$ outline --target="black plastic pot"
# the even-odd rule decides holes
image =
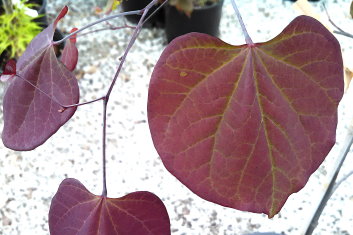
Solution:
[[[195,7],[192,12],[190,17],[185,14],[185,13],[178,10],[173,6],[169,5],[166,5],[165,10],[165,26],[166,34],[168,42],[172,41],[175,38],[184,34],[192,32],[196,32],[205,33],[214,36],[219,36],[219,26],[222,13],[222,8],[224,0],[220,0],[219,2],[215,3],[211,3],[201,7]]]
[[[2,1],[0,0],[0,15],[4,14],[5,12],[5,10],[4,10]]]
[[[123,0],[121,4],[124,12],[129,11],[140,10],[147,6],[151,1],[152,0]],[[164,27],[164,9],[162,8],[148,20],[144,26],[147,27]],[[139,22],[141,16],[139,15],[128,15],[130,16],[126,16],[127,20],[135,24]],[[148,16],[157,9],[157,5],[150,9],[147,15]]]

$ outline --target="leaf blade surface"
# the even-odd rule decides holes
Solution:
[[[310,176],[319,166],[335,142],[335,133],[337,122],[337,105],[343,94],[343,70],[339,44],[335,38],[317,21],[309,17],[301,16],[292,21],[276,38],[264,43],[258,43],[253,46],[232,46],[210,36],[194,33],[181,37],[170,44],[163,53],[153,72],[149,90],[148,115],[150,128],[154,144],[166,168],[193,192],[205,199],[225,206],[247,211],[268,214],[271,218],[280,210],[290,194],[298,191],[304,186]]]
[[[133,235],[161,235],[170,234],[170,224],[168,215],[165,207],[162,201],[155,195],[149,192],[134,192],[120,198],[109,198],[93,195],[76,179],[65,179],[60,185],[58,191],[52,200],[49,215],[49,222],[50,234],[55,235],[63,234],[72,235],[102,235],[109,234],[113,235],[117,234],[122,235],[126,234]]]
[[[4,129],[3,127],[2,139],[5,146],[12,149],[21,151],[26,150],[31,150],[42,144],[73,116],[76,110],[76,107],[69,109],[62,113],[58,112],[62,105],[69,105],[78,103],[79,99],[79,90],[77,81],[74,75],[56,57],[53,47],[53,37],[57,22],[67,13],[67,6],[61,12],[55,21],[34,38],[16,64],[16,75],[8,83],[8,87],[5,92],[3,103]]]

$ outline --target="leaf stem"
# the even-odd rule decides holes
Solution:
[[[102,196],[107,196],[106,175],[106,133],[107,111],[107,107],[110,95],[119,75],[128,53],[132,47],[138,36],[140,32],[145,21],[144,20],[149,10],[156,4],[158,0],[153,0],[144,8],[138,12],[142,12],[142,15],[133,33],[126,49],[121,59],[118,67],[110,86],[104,98],[103,123],[103,157],[102,162],[103,160],[103,189]]]
[[[102,28],[95,30],[94,30],[80,34],[81,35],[76,35],[79,37],[93,33],[94,33],[107,30],[117,30],[127,28],[131,29],[135,29],[135,27],[134,26],[130,26],[126,24],[125,25],[120,27],[116,27],[112,25],[109,25],[109,27]]]
[[[169,0],[164,0],[166,1],[162,1],[164,2],[158,6],[147,18],[143,21],[142,25],[146,23],[149,19],[159,11]]]
[[[353,35],[345,31],[336,25],[330,17],[330,16],[327,9],[325,4],[323,2],[323,6],[326,13],[329,21],[337,30],[338,31],[334,30],[333,32],[337,34],[338,34],[351,38],[353,38]]]
[[[61,111],[60,109],[59,112],[62,112],[69,108],[76,107],[92,103],[102,100],[106,99],[105,98],[105,96],[89,101],[76,104],[66,105],[61,105],[62,107]]]
[[[246,43],[250,46],[253,46],[254,44],[247,31],[244,23],[242,19],[241,15],[235,2],[235,0],[231,0],[233,8],[235,12],[242,29],[242,31],[244,35]]]
[[[115,74],[112,82],[106,94],[106,97],[109,97],[115,84],[117,79],[119,75],[123,65],[126,59],[127,55],[137,38],[137,37],[139,34],[145,21],[144,20],[145,16],[146,18],[147,13],[153,5],[157,3],[158,0],[152,0],[145,8],[141,10],[143,13],[135,29],[127,47],[122,57],[121,58],[118,68]]]
[[[336,183],[333,189],[332,190],[332,194],[337,190],[339,186],[351,176],[353,175],[353,171],[350,171],[349,173],[344,176],[338,181]]]
[[[53,44],[54,45],[55,45],[59,44],[63,42],[72,36],[79,33],[80,32],[84,30],[102,22],[103,22],[119,17],[129,15],[137,15],[142,14],[142,11],[144,10],[134,10],[136,11],[132,11],[120,13],[103,18],[96,21],[88,24],[84,26],[78,30],[71,33],[67,35],[62,39],[58,41],[54,41]]]
[[[102,195],[103,197],[107,197],[107,193],[106,174],[106,135],[107,117],[107,105],[109,98],[110,97],[104,97],[103,102],[103,131],[102,155],[102,161],[103,167],[102,165],[103,171],[103,188]]]

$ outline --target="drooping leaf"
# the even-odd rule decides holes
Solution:
[[[68,105],[77,103],[79,99],[79,91],[77,81],[74,75],[57,59],[52,45],[54,32],[58,21],[68,12],[65,6],[55,21],[34,38],[17,62],[16,75],[9,83],[8,88],[5,93],[3,103],[4,127],[2,134],[2,139],[5,146],[15,150],[31,150],[42,144],[64,124],[70,119],[76,110],[76,108],[71,108],[62,113],[58,112],[62,105]]]
[[[68,69],[68,70],[73,71],[75,68],[77,64],[78,60],[78,50],[76,46],[76,40],[77,38],[76,33],[75,35],[71,37],[65,45],[61,58],[61,60],[63,63]],[[77,28],[74,28],[69,32],[72,33],[78,30]]]
[[[91,194],[77,179],[65,179],[60,185],[58,191],[52,201],[49,213],[49,226],[51,235],[125,235],[166,235],[170,234],[170,224],[168,215],[165,207],[162,201],[155,195],[149,192],[134,192],[120,198],[108,198]]]
[[[343,94],[343,67],[339,43],[327,29],[312,17],[300,16],[294,20],[276,37],[268,42],[252,45],[232,46],[216,38],[203,34],[193,33],[180,37],[172,42],[165,50],[156,65],[150,82],[148,105],[148,118],[154,144],[166,168],[193,192],[205,199],[221,205],[247,211],[267,214],[271,218],[281,209],[289,195],[301,189],[306,183],[311,174],[317,169],[335,142],[335,134],[337,122],[337,106]]]

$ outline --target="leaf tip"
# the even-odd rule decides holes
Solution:
[[[55,25],[67,14],[68,10],[68,6],[64,6],[62,10],[60,12],[56,19],[55,18],[54,25]]]

